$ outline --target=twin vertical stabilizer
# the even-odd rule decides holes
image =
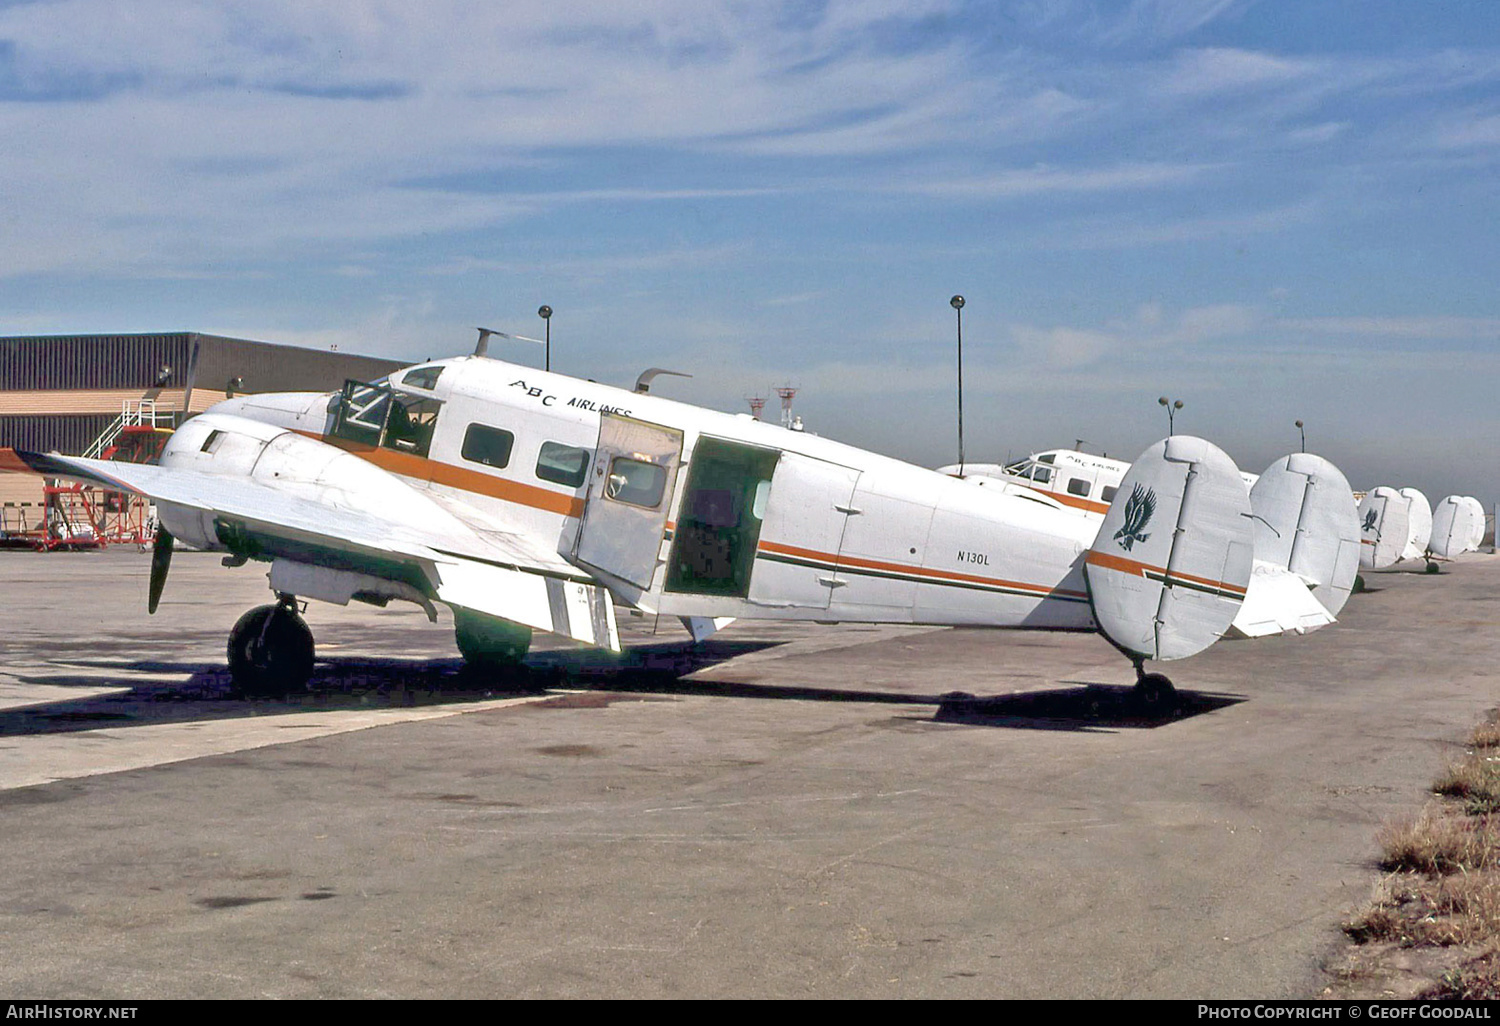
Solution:
[[[1196,437],[1175,435],[1152,446],[1135,461],[1123,480],[1086,559],[1085,574],[1096,621],[1104,636],[1133,659],[1172,660],[1197,654],[1226,633],[1245,597],[1254,563],[1249,494],[1232,459],[1212,444]]]

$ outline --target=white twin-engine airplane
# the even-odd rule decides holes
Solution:
[[[249,395],[230,399],[181,425],[154,466],[23,452],[32,469],[150,496],[161,524],[151,568],[149,610],[157,608],[176,538],[194,547],[227,552],[225,565],[265,561],[276,602],[247,612],[229,634],[229,665],[238,688],[273,695],[304,686],[313,669],[314,639],[298,612],[299,600],[417,603],[435,620],[437,602],[452,607],[458,648],[471,662],[514,661],[526,654],[534,628],[618,651],[614,604],[678,617],[700,641],[731,617],[1098,631],[1135,664],[1138,695],[1153,704],[1171,695],[1172,683],[1142,665],[1194,655],[1228,632],[1250,588],[1256,559],[1290,569],[1303,595],[1277,590],[1266,599],[1299,617],[1309,588],[1335,612],[1352,583],[1359,541],[1348,486],[1327,461],[1293,455],[1282,462],[1276,501],[1254,511],[1234,462],[1210,443],[1190,436],[1171,436],[1145,451],[1119,484],[1122,496],[1101,519],[1068,513],[1043,496],[990,489],[806,433],[476,355],[424,363],[373,383],[348,382],[341,392]]]
[[[1113,501],[1120,484],[1132,465],[1124,461],[1075,450],[1053,449],[1038,452],[1006,464],[980,463],[954,464],[938,468],[938,472],[954,476],[996,479],[1049,495],[1065,506],[1082,512],[1102,515]],[[1247,488],[1253,488],[1257,476],[1240,470],[1240,475]]]

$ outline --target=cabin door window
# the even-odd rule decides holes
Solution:
[[[670,554],[665,589],[672,592],[738,597],[747,597],[779,451],[708,437],[700,437],[693,451]]]
[[[576,558],[582,563],[644,589],[649,589],[661,554],[663,539],[682,447],[683,433],[679,430],[607,412],[601,416],[599,439],[588,484],[588,494],[574,551]]]

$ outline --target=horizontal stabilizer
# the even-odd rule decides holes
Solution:
[[[1257,637],[1292,632],[1300,634],[1336,622],[1336,618],[1315,598],[1306,581],[1298,575],[1276,565],[1256,560],[1245,599],[1232,624],[1233,634],[1243,637]]]
[[[1249,495],[1233,460],[1210,443],[1190,436],[1173,436],[1151,447],[1131,465],[1086,557],[1085,572],[1094,617],[1103,635],[1135,659],[1171,660],[1196,654],[1226,633],[1244,599],[1252,568],[1252,540]]]

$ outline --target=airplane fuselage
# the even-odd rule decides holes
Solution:
[[[373,391],[252,395],[228,400],[183,426],[163,453],[162,466],[210,467],[207,435],[244,417],[345,451],[395,476],[406,487],[495,523],[495,529],[542,539],[566,560],[607,585],[618,599],[646,610],[671,615],[1071,629],[1094,627],[1081,566],[1098,522],[1061,513],[1052,502],[989,490],[844,444],[754,420],[485,358],[464,356],[398,371]],[[373,487],[349,500],[381,513],[389,500]]]

